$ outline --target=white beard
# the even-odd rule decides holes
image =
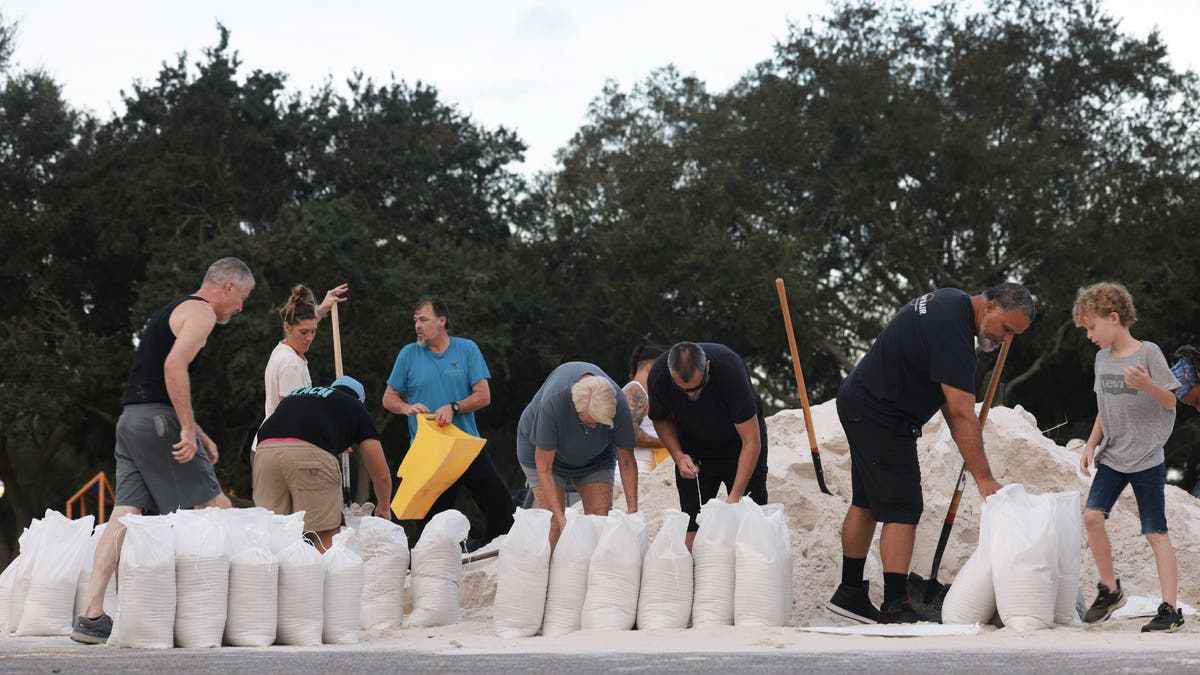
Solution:
[[[985,332],[986,326],[986,318],[981,324],[977,336],[977,349],[983,352],[994,352],[1000,345],[1000,343],[987,337]]]

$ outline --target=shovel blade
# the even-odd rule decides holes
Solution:
[[[925,620],[941,623],[942,619],[942,607],[950,585],[943,585],[935,579],[926,580],[916,573],[910,572],[907,581],[907,588],[911,605],[914,611]]]

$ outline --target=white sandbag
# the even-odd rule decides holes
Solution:
[[[174,641],[174,625],[176,610],[175,548],[172,527],[174,515],[152,516],[129,514],[120,519],[126,528],[119,560],[118,581],[120,585],[118,597],[118,611],[108,644],[136,648],[172,648]]]
[[[229,571],[228,604],[223,643],[234,646],[268,646],[275,642],[278,613],[278,561],[269,549],[272,512],[261,508],[226,509],[219,512],[226,530],[230,566]]]
[[[82,565],[94,519],[91,515],[75,520],[68,519],[60,513],[48,509],[43,520],[43,533],[39,541],[35,568],[32,573],[20,620],[14,634],[21,636],[69,635],[72,631],[75,594],[79,570]]]
[[[1058,545],[1058,558],[1054,620],[1056,624],[1074,626],[1081,625],[1081,620],[1076,608],[1076,602],[1079,591],[1081,555],[1082,527],[1079,491],[1067,491],[1045,495],[1050,500],[1055,526],[1055,539]]]
[[[359,642],[362,605],[364,570],[361,543],[353,529],[347,529],[335,535],[329,549],[324,555],[325,570],[324,593],[324,622],[322,632],[322,642],[329,644],[354,644]]]
[[[581,628],[586,629],[631,630],[636,623],[643,557],[647,549],[647,537],[645,523],[641,513],[627,514],[615,509],[610,511],[589,565],[588,576],[588,588],[581,616]]]
[[[16,630],[19,624],[35,566],[37,553],[40,544],[43,525],[42,519],[34,519],[22,533],[18,541],[20,554],[14,562],[17,566],[15,573],[14,584],[10,602],[7,625],[5,629],[5,634],[9,634]]]
[[[305,511],[300,511],[287,515],[272,514],[269,538],[269,547],[272,553],[276,555],[288,548],[298,541],[304,540],[304,521]]]
[[[8,620],[12,596],[15,586],[20,557],[19,555],[10,562],[0,575],[0,635],[8,635]]]
[[[537,634],[542,624],[546,603],[551,551],[549,540],[552,514],[549,510],[517,508],[514,517],[514,524],[500,546],[493,623],[497,635],[503,638],[529,637]]]
[[[316,646],[321,644],[324,620],[324,591],[325,569],[323,557],[307,539],[300,538],[278,553],[278,602],[276,644],[299,646]]]
[[[785,613],[781,599],[790,593],[790,583],[785,580],[785,573],[790,576],[789,554],[783,548],[780,529],[782,511],[777,509],[766,510],[748,498],[743,498],[740,503],[741,517],[735,541],[735,582],[734,625],[784,626],[789,618]]]
[[[356,530],[362,542],[364,569],[361,624],[362,629],[381,630],[402,625],[405,597],[405,579],[408,572],[410,557],[407,536],[401,526],[388,520],[372,516],[360,516]]]
[[[425,627],[455,624],[462,620],[459,590],[463,576],[461,542],[468,536],[470,525],[468,519],[459,511],[451,509],[435,515],[424,528],[420,538],[411,553],[411,589],[413,600],[413,608],[408,625]]]
[[[96,526],[88,540],[87,551],[83,558],[76,590],[73,615],[78,616],[84,614],[93,569],[96,550],[101,539],[107,527],[107,522]],[[117,590],[116,575],[114,571],[105,587],[105,593],[102,603],[103,611],[111,616],[115,615],[117,611]]]
[[[542,634],[546,636],[560,636],[579,630],[581,626],[581,615],[587,592],[589,564],[607,517],[601,516],[586,516],[572,508],[565,512],[566,524],[552,553],[549,570]]]
[[[794,591],[794,555],[792,545],[791,530],[783,504],[773,503],[762,506],[763,511],[776,530],[776,540],[782,559],[779,569],[782,592],[779,598],[785,626],[790,624],[795,602]]]
[[[993,581],[993,571],[989,545],[990,535],[990,521],[995,508],[990,497],[982,505],[980,521],[979,541],[975,550],[953,579],[943,603],[941,620],[946,624],[988,623],[996,613],[996,596]]]
[[[686,545],[686,537],[689,515],[676,509],[664,510],[661,527],[648,549],[643,562],[642,575],[637,612],[637,629],[674,628],[686,628],[691,616],[693,596],[693,558]]]
[[[225,532],[219,510],[210,508],[202,510],[180,510],[176,512],[174,525],[177,602],[174,634],[176,646],[189,648],[221,647],[228,605],[230,569]]]
[[[697,520],[699,527],[694,538],[692,552],[694,563],[694,596],[692,612],[692,622],[695,627],[709,625],[734,625],[735,560],[735,542],[740,522],[738,506],[715,498],[703,506]]]
[[[1021,484],[1009,484],[988,499],[995,508],[990,522],[991,532],[989,540],[997,608],[1004,625],[1019,632],[1048,628],[1053,625],[1057,595],[1055,585],[1058,566],[1058,544],[1055,538],[1054,515],[1049,501],[1028,495]]]

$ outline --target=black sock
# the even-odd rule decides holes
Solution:
[[[900,573],[889,573],[885,572],[883,575],[884,579],[884,601],[886,602],[897,599],[903,599],[907,597],[907,575]]]
[[[863,582],[866,558],[851,558],[843,556],[842,584],[859,585]]]

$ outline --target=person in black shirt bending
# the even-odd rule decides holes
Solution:
[[[746,495],[759,504],[767,504],[766,474],[767,438],[761,399],[750,380],[748,369],[738,354],[722,344],[681,342],[657,359],[648,374],[649,414],[659,439],[671,454],[676,466],[676,483],[680,498],[680,509],[691,516],[686,542],[690,549],[697,529],[696,517],[703,502],[715,497],[721,483],[725,484],[729,502],[734,503]]]
[[[852,500],[842,528],[843,578],[827,607],[836,614],[865,623],[910,623],[921,619],[911,607],[906,586],[917,524],[924,509],[916,442],[924,425],[940,408],[966,465],[984,499],[1001,487],[992,476],[984,450],[981,429],[975,409],[975,339],[983,351],[992,351],[1007,337],[1025,332],[1035,315],[1034,302],[1026,288],[1014,283],[1003,283],[973,297],[957,289],[940,289],[922,296],[901,308],[843,383],[837,397],[837,411],[850,446]],[[878,610],[871,604],[863,575],[867,553],[878,522],[884,523],[880,544],[885,586],[883,607]]]

